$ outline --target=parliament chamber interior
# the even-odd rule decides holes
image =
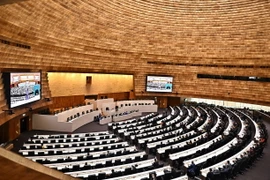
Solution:
[[[270,180],[270,150],[267,142],[270,123],[270,0],[204,0],[97,0],[93,1],[85,0],[1,0],[0,5],[0,173],[0,180],[51,180],[56,179],[71,180],[75,179],[92,180],[231,180]]]

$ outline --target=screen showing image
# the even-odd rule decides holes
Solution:
[[[30,103],[41,99],[41,97],[40,72],[34,72],[36,73],[30,72],[26,72],[22,73],[10,73],[10,108],[18,107],[18,106]]]
[[[173,77],[161,76],[147,76],[146,91],[149,92],[172,92],[172,89]]]

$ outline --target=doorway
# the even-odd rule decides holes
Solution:
[[[166,97],[157,97],[157,104],[159,108],[167,108],[167,102],[168,98]]]
[[[20,119],[20,133],[22,133],[29,130],[29,116],[27,116]]]

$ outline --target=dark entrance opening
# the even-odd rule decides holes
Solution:
[[[20,133],[22,133],[29,130],[29,116],[27,116],[20,119]]]

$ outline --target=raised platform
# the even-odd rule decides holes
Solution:
[[[75,118],[68,122],[64,122],[58,121],[58,116],[52,115],[47,115],[33,114],[33,129],[38,130],[54,131],[65,132],[72,132],[79,128],[80,127],[88,123],[93,122],[95,117],[97,117],[100,113],[100,111],[93,111],[86,114],[78,116],[80,117]]]
[[[106,99],[102,100],[98,100],[92,104],[78,107],[67,110],[54,115],[49,115],[33,114],[32,120],[32,126],[34,130],[59,131],[57,132],[72,132],[84,125],[93,121],[102,115],[104,116],[99,122],[101,125],[109,123],[113,121],[120,121],[132,118],[140,115],[144,112],[157,112],[158,108],[156,104],[155,106],[153,100],[140,100],[124,101],[120,101],[114,102],[113,99]]]

